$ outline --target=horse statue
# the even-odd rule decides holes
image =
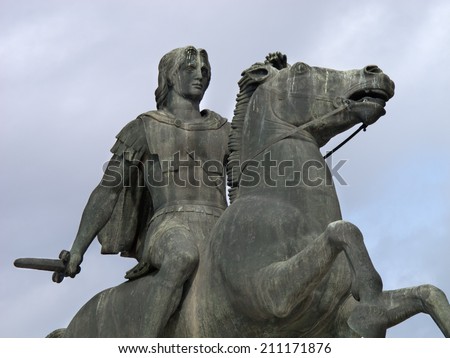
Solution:
[[[229,143],[230,155],[228,168],[231,203],[214,226],[209,242],[199,242],[200,262],[193,276],[184,286],[183,300],[164,330],[165,337],[384,337],[387,329],[421,312],[429,314],[446,337],[450,337],[450,306],[444,293],[432,284],[383,292],[381,278],[373,266],[363,241],[363,235],[355,225],[342,220],[338,199],[329,169],[319,149],[333,137],[358,124],[371,125],[385,114],[385,104],[394,95],[394,82],[376,66],[371,65],[359,70],[341,71],[310,66],[301,62],[290,66],[281,54],[272,54],[266,62],[253,65],[242,73]],[[157,308],[145,304],[152,293],[152,281],[156,271],[148,275],[101,292],[85,304],[62,333],[63,337],[141,337],[146,325],[152,325],[147,313]]]

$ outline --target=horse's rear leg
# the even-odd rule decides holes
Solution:
[[[445,337],[450,338],[450,305],[444,293],[439,289],[431,285],[422,285],[417,287],[407,288],[383,292],[383,301],[387,310],[388,324],[389,328],[419,313],[424,313],[429,314],[438,326]]]
[[[374,329],[382,329],[384,323],[386,328],[392,327],[419,313],[425,313],[430,315],[443,333],[445,337],[450,337],[450,306],[444,293],[439,289],[431,285],[422,285],[416,287],[399,289],[388,291],[384,291],[379,302],[380,306],[368,306],[357,301],[351,296],[347,300],[339,312],[338,319],[336,320],[335,333],[336,337],[352,337],[365,336],[361,324],[358,332],[352,327],[351,322],[355,315],[360,315],[364,318],[364,310],[373,309],[372,314],[368,315],[371,319],[367,319],[365,323],[367,329],[372,331],[371,335],[373,335]],[[381,321],[378,327],[374,326],[374,317],[377,317],[376,309],[381,313],[377,316]]]

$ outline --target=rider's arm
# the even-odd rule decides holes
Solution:
[[[124,183],[128,178],[123,177],[130,171],[126,170],[127,162],[120,157],[114,155],[109,162],[101,182],[93,191],[90,196],[86,206],[83,212],[78,232],[74,242],[70,251],[70,259],[68,264],[66,273],[70,276],[74,277],[86,251],[99,232],[106,224],[110,218]]]

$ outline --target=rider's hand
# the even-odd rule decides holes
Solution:
[[[69,260],[67,264],[66,271],[66,275],[71,277],[73,278],[78,274],[80,270],[79,267],[81,263],[83,260],[83,256],[77,253],[71,251]]]

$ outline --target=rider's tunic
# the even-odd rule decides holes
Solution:
[[[153,111],[142,114],[128,124],[117,136],[117,141],[111,150],[117,157],[127,161],[129,165],[139,167],[139,175],[128,180],[124,185],[110,220],[98,235],[102,248],[102,253],[120,253],[125,256],[131,256],[140,259],[145,240],[151,241],[147,248],[170,229],[181,227],[190,232],[200,250],[203,251],[201,244],[227,205],[226,197],[225,166],[228,151],[227,146],[230,127],[226,120],[214,112],[205,110],[202,114],[202,121],[184,122],[163,111]]]

